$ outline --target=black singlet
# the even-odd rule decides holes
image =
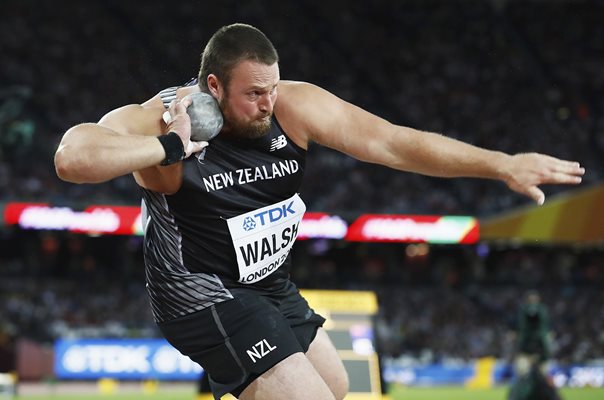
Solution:
[[[289,258],[285,249],[294,242],[297,232],[297,224],[276,226],[274,232],[249,243],[234,245],[227,220],[246,214],[242,220],[233,219],[231,229],[238,229],[242,235],[253,234],[266,224],[278,225],[281,217],[290,217],[303,211],[297,194],[303,178],[306,151],[293,143],[273,116],[271,127],[267,135],[257,139],[234,139],[217,135],[207,148],[183,161],[184,177],[180,190],[171,196],[143,189],[143,222],[145,234],[144,247],[147,286],[155,319],[159,322],[170,320],[232,298],[229,288],[241,286],[269,289],[283,286],[289,278]],[[249,282],[241,282],[240,269],[245,270],[247,264],[266,262],[272,262],[246,278]],[[176,95],[177,86],[163,90],[160,94],[166,106]],[[279,260],[271,261],[279,253]]]

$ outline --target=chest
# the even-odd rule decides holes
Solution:
[[[268,137],[261,140],[246,143],[234,142],[217,138],[203,151],[191,157],[184,162],[184,177],[181,192],[191,200],[195,199],[199,205],[207,205],[236,213],[274,203],[290,197],[298,191],[302,182],[305,164],[305,152],[290,142],[284,134],[274,137]]]

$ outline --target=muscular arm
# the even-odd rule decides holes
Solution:
[[[55,164],[59,178],[76,183],[97,183],[106,181],[119,176],[159,164],[165,156],[165,152],[156,137],[162,133],[158,126],[149,130],[150,136],[140,134],[127,125],[139,123],[145,125],[150,125],[144,121],[146,112],[142,106],[134,105],[129,105],[113,111],[105,116],[99,123],[86,123],[75,126],[68,130],[63,137],[55,155]],[[128,121],[128,124],[121,124],[121,120]]]
[[[395,125],[342,100],[322,89],[312,85],[303,83],[290,83],[280,89],[280,102],[285,96],[284,107],[290,106],[303,122],[296,124],[307,140],[311,140],[346,153],[360,160],[384,165],[395,169],[442,177],[476,177],[502,180],[513,190],[528,196],[541,204],[545,196],[537,186],[544,183],[580,183],[583,172],[578,163],[565,161],[544,155],[532,153],[512,155],[484,149],[437,134]]]
[[[162,121],[163,106],[155,104],[152,100],[144,105],[129,105],[115,110],[107,114],[97,123],[87,123],[78,125],[68,130],[63,137],[55,155],[55,165],[58,176],[64,180],[76,183],[94,183],[103,182],[131,172],[140,186],[163,193],[173,193],[177,191],[182,181],[182,163],[162,167],[158,165],[166,156],[164,149],[157,137],[168,130]],[[190,124],[186,115],[186,106],[183,108],[171,107],[174,124],[181,125],[172,130],[176,130],[188,140],[190,133]],[[189,141],[188,154],[197,149],[198,144]]]

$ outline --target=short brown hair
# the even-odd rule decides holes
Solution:
[[[201,89],[207,91],[207,78],[209,74],[215,74],[225,87],[228,87],[231,77],[231,71],[241,61],[250,60],[262,63],[267,65],[271,65],[279,61],[278,53],[269,39],[258,29],[250,25],[239,23],[221,27],[209,40],[201,56],[201,65],[198,80],[199,85]]]

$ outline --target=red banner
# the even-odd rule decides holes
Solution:
[[[377,242],[406,242],[415,243],[419,242],[434,243],[461,243],[466,244],[478,242],[479,233],[478,223],[475,218],[463,216],[428,216],[406,215],[382,215],[366,214],[359,217],[349,228],[346,239],[350,241]]]
[[[360,216],[350,227],[340,216],[324,213],[309,212],[305,214],[299,230],[298,239],[326,238],[331,239],[345,239],[349,241],[380,242],[473,243],[477,242],[479,235],[478,221],[472,217],[458,216],[435,216],[389,215],[366,214]],[[91,205],[82,211],[77,211],[67,207],[54,207],[44,203],[8,203],[5,208],[4,220],[7,225],[17,225],[25,229],[56,230],[67,230],[72,232],[94,234],[142,235],[141,212],[140,207],[124,206]]]
[[[140,207],[126,206],[115,206],[93,205],[82,211],[76,211],[68,207],[53,207],[43,203],[8,203],[4,212],[4,220],[7,225],[17,225],[25,229],[54,230],[66,230],[79,233],[130,235],[142,233],[142,227],[140,223]]]
[[[338,216],[324,213],[308,212],[304,214],[298,235],[298,239],[301,240],[315,238],[342,239],[347,235],[348,225],[343,219]]]
[[[128,206],[116,206],[92,205],[81,211],[76,211],[68,207],[52,207],[45,203],[8,203],[5,208],[4,217],[5,225],[17,225],[25,229],[54,230],[66,230],[78,233],[128,235],[142,235],[141,212],[140,207]],[[322,238],[341,239],[345,237],[348,226],[344,220],[337,216],[321,213],[306,213],[301,224],[298,239]]]

